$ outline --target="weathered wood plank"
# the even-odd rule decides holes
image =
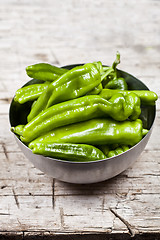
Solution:
[[[112,64],[117,50],[121,53],[121,63],[118,67],[130,73],[138,78],[160,97],[159,71],[160,67],[160,36],[159,32],[160,14],[160,2],[148,0],[138,1],[110,1],[98,0],[80,1],[68,0],[64,2],[56,0],[46,0],[45,5],[43,0],[36,1],[26,0],[22,1],[14,0],[0,0],[0,7],[0,118],[0,161],[1,165],[0,176],[0,238],[13,239],[16,235],[16,239],[56,239],[60,237],[64,239],[128,239],[135,234],[135,239],[159,239],[160,231],[160,150],[159,146],[160,124],[160,109],[159,100],[157,104],[157,115],[153,131],[145,150],[133,165],[117,177],[101,183],[86,185],[78,185],[65,183],[52,179],[35,168],[24,156],[18,147],[11,132],[8,117],[9,105],[17,89],[27,82],[30,78],[26,75],[25,66],[39,62],[47,62],[60,66],[75,63],[91,62],[99,60],[108,65]]]
[[[13,168],[13,162],[8,162],[4,164],[7,170],[4,172],[10,175],[5,174],[6,180],[3,181],[6,185],[1,186],[1,203],[4,211],[4,207],[11,212],[10,204],[21,210],[18,217],[19,221],[27,221],[27,216],[24,210],[28,205],[34,209],[37,200],[41,206],[49,198],[52,205],[54,215],[59,214],[64,215],[62,219],[64,229],[67,229],[72,220],[79,218],[79,221],[75,220],[78,226],[76,226],[77,232],[83,225],[83,230],[88,231],[94,231],[94,228],[101,230],[102,224],[98,219],[97,221],[99,225],[96,227],[94,222],[88,221],[88,216],[90,220],[92,217],[102,219],[105,211],[105,216],[109,221],[109,226],[105,220],[105,224],[103,227],[104,230],[108,229],[108,231],[114,228],[111,224],[111,217],[106,216],[111,214],[111,209],[116,212],[126,220],[127,217],[132,219],[133,225],[145,231],[146,223],[148,229],[155,231],[159,230],[160,203],[159,198],[159,162],[153,161],[149,162],[145,156],[134,164],[134,166],[123,173],[119,176],[108,181],[101,183],[89,185],[78,185],[68,184],[57,181],[55,182],[54,191],[54,203],[51,188],[51,182],[46,176],[46,182],[44,184],[45,176],[41,175],[37,177],[37,170],[31,167],[32,173],[32,179],[28,178],[28,173],[30,170],[26,165],[20,164],[21,160],[20,158],[15,158],[18,160]],[[48,213],[45,218],[46,223],[42,225],[45,230],[49,230],[47,221],[48,217]],[[9,212],[3,212],[3,217],[6,221]],[[144,207],[145,213],[142,217],[142,210]],[[51,206],[47,202],[47,207],[51,208]],[[148,152],[144,152],[144,155],[149,155]],[[40,221],[39,223],[39,228],[42,228]],[[20,227],[15,229],[21,231]],[[10,170],[14,168],[14,173]],[[75,227],[74,220],[73,222],[73,227]],[[17,215],[16,210],[15,211],[14,215]],[[145,218],[145,223],[143,227],[144,220]],[[26,169],[26,175],[24,170],[24,169]],[[154,205],[152,202],[154,199]],[[75,208],[71,206],[76,206]]]

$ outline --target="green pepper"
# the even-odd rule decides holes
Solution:
[[[53,81],[57,79],[57,78],[63,74],[68,71],[68,69],[62,68],[57,67],[49,64],[47,63],[39,63],[37,64],[31,65],[26,68],[26,72],[29,77],[40,80],[45,81]]]
[[[129,94],[130,93],[134,93],[141,99],[141,103],[147,105],[154,105],[156,100],[158,99],[158,97],[156,93],[152,91],[146,90],[126,90],[110,89],[102,89],[102,90],[99,95],[107,100],[111,98],[114,95],[118,93],[122,93],[125,96]]]
[[[14,127],[11,127],[11,131],[15,133],[16,135],[21,136],[23,134],[23,130],[25,126],[26,125],[21,124]]]
[[[108,145],[99,145],[97,146],[105,155],[106,156],[107,156],[110,150],[110,146]]]
[[[87,95],[95,95],[99,94],[102,90],[103,88],[101,82],[99,85],[94,88],[94,89],[87,93]]]
[[[107,155],[108,158],[116,156],[123,153],[128,150],[129,150],[129,146],[127,145],[121,145],[123,146],[118,146],[116,149],[112,150],[109,151]]]
[[[23,87],[17,90],[15,95],[14,100],[20,103],[21,104],[22,104],[28,101],[33,101],[37,99],[43,92],[46,88],[47,89],[50,83],[48,82],[44,82],[46,83],[39,83],[26,86]]]
[[[51,83],[47,89],[43,92],[31,110],[30,114],[28,116],[28,122],[30,121],[37,115],[46,108],[47,108],[57,103],[63,102],[67,100],[74,99],[82,96],[89,92],[101,83],[101,79],[100,72],[95,65],[96,64],[88,63],[87,64],[80,66],[75,67],[67,72],[65,73],[55,81]]]
[[[104,88],[113,89],[127,90],[128,88],[128,86],[124,78],[116,78],[114,79],[109,81],[104,87]]]
[[[91,145],[84,144],[58,143],[44,143],[38,142],[34,144],[33,143],[31,149],[34,154],[39,154],[45,156],[50,157],[67,160],[72,161],[81,162],[94,161],[104,159],[106,159],[106,157],[101,150]]]
[[[120,77],[119,76],[118,72],[116,68],[117,66],[120,62],[120,56],[119,52],[117,52],[115,61],[113,62],[112,66],[108,67],[103,67],[103,72],[104,70],[103,76],[103,80],[102,82],[103,88],[116,89],[127,90],[128,88],[128,86],[124,78]]]
[[[145,134],[147,134],[148,130],[143,128],[142,121],[139,119],[132,121],[127,120],[122,122],[119,122],[112,119],[97,118],[90,120],[72,124],[55,129],[41,136],[28,144],[29,148],[33,148],[34,144],[39,142],[46,143],[55,143],[53,142],[60,143],[79,143],[95,145],[118,144],[128,145],[132,146],[139,142]]]
[[[97,70],[98,68],[101,74],[104,70],[104,69],[102,65],[102,62],[100,61],[96,61],[98,62],[93,62],[93,63],[97,68]]]
[[[28,142],[36,138],[45,133],[54,129],[55,128],[74,123],[91,119],[103,116],[107,117],[109,116],[116,120],[120,121],[124,121],[129,117],[133,120],[137,119],[141,113],[140,102],[139,98],[133,92],[125,97],[121,94],[114,95],[109,101],[102,98],[98,95],[87,95],[77,99],[75,99],[54,105],[40,113],[33,119],[24,127],[22,136],[21,141]]]

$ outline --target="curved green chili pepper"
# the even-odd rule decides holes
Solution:
[[[37,115],[46,108],[47,108],[57,103],[63,102],[67,100],[74,99],[82,96],[89,92],[101,83],[101,79],[100,72],[95,65],[91,63],[87,63],[87,64],[80,66],[74,68],[65,73],[55,81],[51,83],[47,89],[43,92],[31,110],[30,114],[28,116],[28,122],[30,121]]]
[[[121,94],[114,95],[109,101],[106,100],[97,95],[90,95],[57,104],[45,110],[33,119],[24,127],[22,136],[21,141],[28,142],[36,138],[45,133],[54,129],[55,128],[74,123],[87,120],[98,117],[105,116],[109,116],[116,120],[120,121],[124,121],[129,117],[133,120],[137,119],[141,113],[140,104],[140,100],[136,95],[132,93],[125,97]]]
[[[98,145],[97,147],[107,156],[110,150],[110,146],[108,145]]]
[[[108,158],[116,156],[123,153],[128,150],[129,150],[129,146],[127,145],[121,145],[123,146],[118,146],[116,149],[112,150],[109,151],[107,155]]]
[[[32,84],[32,85],[25,86],[17,90],[15,95],[14,100],[20,103],[21,104],[22,104],[28,101],[33,101],[37,99],[43,92],[46,88],[47,89],[50,83],[49,82],[45,82],[45,83]]]
[[[57,78],[69,70],[67,69],[61,68],[51,65],[47,63],[40,63],[32,65],[31,65],[26,68],[26,72],[29,77],[40,80],[45,81],[53,81],[57,79]]]
[[[62,143],[81,143],[94,145],[119,144],[127,145],[132,146],[139,142],[146,133],[147,135],[148,129],[143,129],[142,120],[138,119],[134,121],[128,121],[128,120],[121,122],[116,121],[112,119],[108,119],[98,118],[99,119],[94,119],[86,121],[68,125],[63,127],[58,128],[43,135],[28,144],[30,148],[34,147],[34,144],[39,142],[46,143],[55,143],[53,142]]]
[[[93,63],[97,68],[97,70],[98,68],[101,74],[104,70],[104,69],[102,65],[102,62],[100,61],[96,61],[98,62],[93,62]]]
[[[104,88],[113,89],[127,90],[128,88],[128,86],[124,78],[118,78],[116,79],[110,80],[104,87]]]
[[[91,145],[84,144],[58,143],[43,143],[39,142],[39,143],[32,144],[31,149],[34,154],[38,154],[50,157],[67,160],[72,161],[81,162],[94,161],[104,159],[106,159],[106,157],[101,150]]]
[[[87,93],[87,95],[95,95],[99,94],[102,90],[103,88],[101,82],[99,85],[94,88],[94,89]]]
[[[143,104],[150,105],[154,105],[156,100],[158,99],[158,97],[156,93],[152,91],[146,90],[126,90],[110,89],[102,89],[102,90],[99,95],[107,100],[108,100],[114,95],[118,93],[120,93],[124,95],[125,96],[126,96],[131,93],[135,93],[141,100],[142,105]]]
[[[11,131],[15,133],[16,135],[21,136],[22,136],[24,127],[26,126],[21,124],[14,127],[11,127]]]

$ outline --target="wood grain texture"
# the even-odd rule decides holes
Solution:
[[[159,99],[157,103],[157,113],[154,128],[150,139],[144,151],[134,164],[128,169],[115,178],[100,183],[87,185],[79,185],[66,183],[50,178],[35,168],[24,156],[18,147],[10,130],[8,115],[10,103],[17,89],[23,85],[29,79],[25,72],[25,66],[39,62],[47,62],[60,66],[75,63],[81,63],[99,60],[108,65],[113,62],[117,49],[121,54],[121,63],[119,68],[132,74],[141,80],[160,97],[160,83],[159,79],[160,63],[160,2],[155,0],[130,1],[124,0],[77,1],[73,0],[60,1],[56,0],[40,0],[26,0],[22,1],[16,0],[0,0],[0,7],[0,142],[0,238],[5,239],[105,239],[128,239],[133,235],[137,239],[160,239],[160,113]]]

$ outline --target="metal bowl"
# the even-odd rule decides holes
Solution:
[[[142,119],[144,128],[150,129],[145,137],[137,144],[131,148],[127,151],[119,155],[114,157],[96,161],[90,162],[74,162],[51,158],[40,155],[33,154],[31,150],[23,143],[19,139],[14,133],[14,135],[18,145],[26,157],[32,162],[35,167],[51,177],[61,180],[61,181],[79,184],[86,184],[100,182],[111,178],[119,174],[128,168],[132,164],[133,164],[143,151],[150,137],[152,131],[156,113],[156,106],[142,106],[142,112],[140,118]],[[26,118],[29,112],[32,103],[28,102],[24,104],[20,104],[14,101],[13,97],[10,107],[9,115],[10,125],[15,126],[19,124],[26,124]],[[136,89],[139,90],[149,90],[146,85],[139,80],[133,76],[123,71],[118,70],[119,74],[124,77],[128,85],[130,90]],[[36,83],[40,81],[34,79],[24,84],[27,85]],[[66,68],[71,69],[77,65],[68,65],[70,66],[65,66]]]

